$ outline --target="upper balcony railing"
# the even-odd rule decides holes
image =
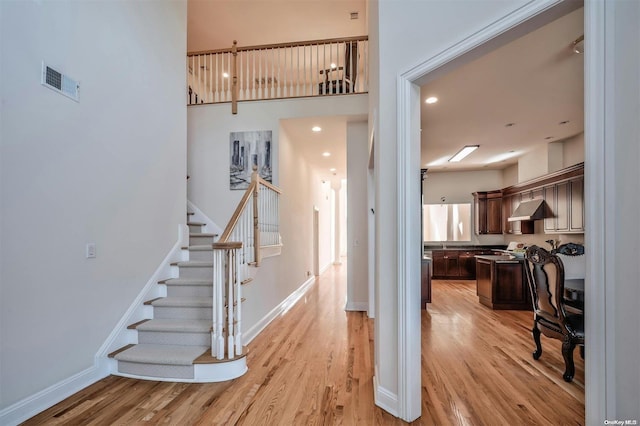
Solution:
[[[228,102],[243,101],[358,93],[368,93],[368,36],[299,42],[247,47],[237,47],[235,43],[231,49],[197,52],[188,53],[188,105]]]

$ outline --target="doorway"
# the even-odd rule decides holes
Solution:
[[[442,75],[454,69],[462,63],[476,58],[517,37],[523,26],[537,28],[565,14],[570,2],[559,2],[552,7],[546,6],[536,10],[530,9],[518,16],[509,15],[494,23],[472,38],[464,40],[424,62],[404,72],[399,73],[399,81],[397,86],[398,122],[398,137],[396,145],[398,156],[398,191],[399,215],[397,228],[398,236],[398,263],[402,265],[398,274],[399,286],[398,296],[400,299],[398,337],[400,348],[398,354],[402,368],[398,377],[401,417],[408,420],[415,418],[419,412],[420,394],[416,395],[416,390],[420,388],[420,378],[412,377],[410,372],[412,367],[420,365],[419,351],[413,343],[414,339],[419,339],[419,328],[415,329],[416,307],[412,305],[411,298],[416,294],[412,287],[419,281],[420,259],[414,254],[417,241],[415,230],[420,228],[420,205],[415,195],[418,189],[417,171],[420,167],[419,155],[420,149],[420,123],[416,111],[420,109],[421,102],[419,86],[436,75]],[[596,13],[591,18],[596,19]]]

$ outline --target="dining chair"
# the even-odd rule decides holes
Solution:
[[[575,372],[573,353],[576,345],[582,346],[580,353],[584,358],[584,315],[569,313],[565,310],[564,287],[564,271],[562,263],[557,256],[540,247],[534,245],[528,248],[525,253],[527,278],[532,300],[534,315],[534,322],[532,333],[536,348],[532,355],[535,360],[539,359],[542,354],[542,349],[540,335],[543,334],[547,337],[562,340],[562,353],[565,364],[564,381],[572,382]]]

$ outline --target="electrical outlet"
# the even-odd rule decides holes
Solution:
[[[95,258],[96,256],[96,244],[94,243],[87,243],[86,246],[86,258]]]

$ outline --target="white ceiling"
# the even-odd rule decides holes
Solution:
[[[367,35],[366,0],[188,0],[188,25],[187,48],[189,52],[231,48],[234,39],[238,41],[238,46],[252,46],[297,41],[304,41]],[[358,12],[358,19],[352,21],[350,12]]]
[[[501,169],[517,162],[517,157],[545,144],[567,138],[583,131],[583,56],[572,52],[570,43],[583,33],[583,9],[578,9],[545,26],[456,69],[422,86],[422,99],[436,95],[440,101],[432,105],[422,104],[422,166],[434,171]],[[233,39],[237,39],[240,46],[363,35],[367,34],[365,1],[336,0],[188,0],[188,52],[229,48]],[[285,120],[283,124],[289,136],[298,141],[309,162],[331,178],[329,168],[335,167],[339,178],[346,177],[346,117],[318,117],[312,118]],[[460,163],[447,162],[459,149],[468,144],[479,144],[480,148]],[[322,126],[323,132],[316,134],[309,130],[315,125]],[[359,20],[351,20],[349,14],[358,11]],[[325,149],[333,154],[328,158],[320,156]],[[516,123],[511,127],[504,127],[508,123]]]
[[[573,41],[583,34],[583,8],[570,13],[474,61],[455,69],[421,88],[422,101],[431,96],[439,97],[437,103],[429,105],[423,103],[421,113],[422,165],[431,171],[442,170],[501,169],[518,161],[517,157],[543,145],[570,137],[583,131],[583,55],[574,53],[571,48]],[[458,164],[446,161],[465,145],[480,145],[480,148]],[[504,127],[508,123],[516,123],[510,127]],[[562,126],[558,123],[569,120]]]

